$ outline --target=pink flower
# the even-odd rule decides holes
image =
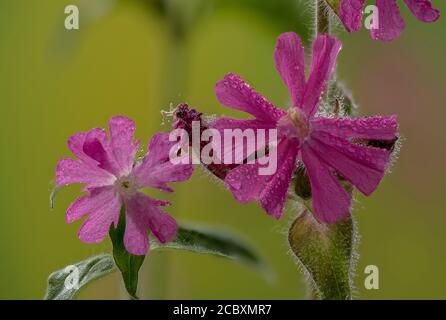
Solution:
[[[398,5],[395,0],[376,0],[376,5],[378,9],[379,17],[379,24],[377,29],[371,29],[371,35],[374,40],[390,41],[396,39],[405,28],[405,23],[400,13]],[[339,11],[340,18],[346,28],[350,32],[355,32],[360,30],[362,19],[362,10],[364,6],[365,0],[342,0]],[[432,8],[431,1],[427,0],[403,0],[416,18],[422,22],[430,23],[437,21],[440,16],[439,10]]]
[[[170,205],[170,203],[153,199],[140,192],[141,188],[153,188],[172,192],[167,183],[187,180],[191,176],[193,168],[189,165],[173,165],[169,160],[169,150],[175,142],[169,142],[168,133],[159,133],[153,136],[150,142],[147,153],[141,161],[135,161],[135,157],[140,141],[134,142],[135,123],[126,117],[117,116],[110,119],[109,124],[110,140],[103,128],[95,128],[88,132],[78,133],[68,139],[68,146],[78,160],[67,158],[59,160],[56,170],[56,185],[61,186],[78,183],[85,184],[85,189],[89,193],[71,204],[67,211],[66,220],[69,224],[85,215],[89,215],[79,230],[78,236],[80,240],[86,243],[97,243],[102,241],[108,233],[112,223],[116,229],[119,219],[121,207],[125,204],[126,216],[126,228],[124,236],[124,244],[129,253],[136,255],[145,255],[149,249],[148,230],[162,243],[169,242],[176,234],[177,226],[175,220],[158,207]]]
[[[256,199],[267,213],[277,219],[281,217],[292,177],[298,160],[304,164],[311,183],[313,213],[321,221],[329,224],[350,215],[351,196],[340,184],[338,177],[342,176],[364,194],[369,195],[376,189],[384,175],[390,159],[391,152],[382,148],[366,146],[364,142],[369,140],[396,141],[397,122],[395,116],[362,118],[358,119],[321,117],[316,115],[321,97],[332,74],[341,45],[340,40],[328,35],[319,35],[313,44],[313,59],[309,79],[305,79],[304,49],[300,39],[295,33],[285,33],[279,37],[274,57],[277,69],[289,90],[293,106],[286,112],[274,106],[236,75],[230,74],[216,84],[216,96],[223,105],[251,114],[255,119],[241,120],[222,117],[216,120],[214,127],[218,130],[240,128],[263,129],[278,128],[277,169],[274,175],[258,175],[259,163],[239,165],[226,176],[225,183],[239,202],[245,203]]]

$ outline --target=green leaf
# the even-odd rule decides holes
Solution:
[[[138,274],[145,258],[145,256],[138,256],[128,253],[124,245],[125,219],[125,208],[123,205],[121,212],[118,226],[115,230],[112,224],[109,234],[113,245],[113,255],[115,262],[121,273],[127,291],[133,299],[138,299],[137,295],[138,279]]]
[[[244,241],[238,237],[226,231],[201,227],[190,227],[183,226],[179,228],[176,238],[163,246],[152,240],[152,248],[165,250],[168,249],[188,251],[203,254],[208,254],[226,258],[243,264],[254,269],[262,274],[266,279],[271,279],[272,275],[271,271],[266,264],[251,247]]]
[[[111,227],[110,234],[113,244],[113,255],[105,254],[82,261],[74,265],[79,269],[79,286],[73,287],[69,279],[74,277],[66,267],[50,275],[45,299],[74,299],[81,288],[89,283],[107,274],[120,270],[127,290],[132,298],[137,298],[138,273],[145,256],[133,256],[125,250],[123,242],[123,233],[125,229],[125,220],[121,211],[120,221],[116,230]],[[203,254],[208,254],[229,259],[241,263],[258,271],[269,280],[272,279],[273,274],[264,262],[246,242],[225,231],[214,229],[191,227],[180,227],[175,239],[166,245],[159,244],[155,239],[151,239],[151,250],[181,250]]]
[[[48,284],[47,291],[44,300],[71,300],[78,294],[79,290],[91,282],[100,278],[112,272],[116,271],[116,267],[112,256],[108,254],[104,254],[102,255],[94,256],[70,266],[68,266],[51,274],[48,279]]]
[[[349,218],[334,224],[323,224],[318,222],[308,210],[304,210],[297,218],[292,225],[289,231],[289,243],[291,248],[307,275],[308,281],[313,290],[311,295],[320,299],[329,300],[347,300],[352,299],[352,280],[354,269],[356,255],[355,251],[356,235],[356,229],[353,220]]]

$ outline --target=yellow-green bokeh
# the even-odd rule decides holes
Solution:
[[[65,208],[78,196],[79,187],[70,187],[60,192],[54,211],[49,209],[49,197],[54,177],[54,167],[59,157],[70,156],[65,142],[72,133],[106,125],[109,116],[126,114],[137,122],[137,135],[145,144],[153,133],[168,128],[161,125],[160,110],[169,108],[163,93],[174,72],[166,73],[170,48],[165,23],[155,12],[133,1],[120,5],[93,23],[82,24],[85,11],[81,11],[81,30],[65,31],[63,24],[65,6],[79,1],[29,0],[5,0],[0,3],[0,107],[1,113],[0,204],[1,212],[0,235],[0,299],[39,299],[43,297],[47,277],[50,272],[89,256],[111,250],[108,241],[98,245],[83,244],[76,237],[80,222],[68,225],[64,221]],[[353,92],[363,115],[398,114],[404,140],[398,161],[375,194],[369,198],[359,196],[355,205],[361,235],[360,256],[356,281],[358,296],[365,299],[392,298],[446,298],[446,280],[443,275],[446,264],[444,249],[446,216],[444,207],[446,142],[444,130],[446,92],[445,88],[446,24],[444,19],[432,25],[420,23],[404,9],[407,27],[401,38],[393,43],[372,42],[366,32],[350,35],[340,33],[344,46],[339,63],[339,76]],[[242,206],[223,187],[198,169],[191,181],[175,186],[176,194],[165,196],[176,202],[170,211],[180,220],[229,228],[252,242],[277,272],[277,282],[269,284],[248,269],[222,259],[179,252],[169,253],[170,272],[166,298],[228,298],[303,299],[305,290],[303,279],[287,249],[286,229],[295,212],[290,212],[279,222],[270,218],[254,203]],[[171,101],[183,100],[205,112],[216,114],[236,114],[219,106],[214,96],[214,84],[227,72],[239,73],[278,106],[288,104],[287,92],[275,70],[272,58],[276,36],[285,29],[247,7],[231,6],[220,8],[202,19],[192,28],[185,46],[186,84]],[[123,298],[119,275],[114,275],[97,282],[85,290],[81,298]],[[379,265],[381,278],[380,291],[364,290],[364,267],[370,264]],[[152,262],[165,253],[153,253],[146,260],[140,284],[144,297],[151,289],[147,273]],[[301,6],[301,18],[310,17],[308,7]],[[435,5],[446,13],[446,4],[437,0]]]

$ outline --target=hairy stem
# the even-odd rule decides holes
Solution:
[[[316,15],[315,19],[316,21],[316,25],[315,29],[316,31],[316,35],[322,33],[331,33],[331,29],[329,13],[325,0],[315,0],[316,11]]]

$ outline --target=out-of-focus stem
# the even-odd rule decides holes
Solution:
[[[187,50],[185,44],[185,39],[183,35],[177,33],[171,25],[169,28],[167,43],[165,57],[165,65],[163,73],[164,76],[162,89],[163,95],[161,102],[160,111],[168,109],[170,105],[175,106],[185,98],[181,95],[186,91],[187,77]],[[167,299],[168,291],[170,268],[170,252],[161,252],[148,258],[148,276],[144,281],[146,288],[145,292],[147,297],[152,300]]]
[[[187,57],[185,43],[185,39],[171,34],[169,37],[167,48],[164,73],[165,77],[163,86],[164,96],[162,102],[162,108],[171,104],[175,106],[184,100],[184,96],[182,96],[186,90],[187,76]]]

